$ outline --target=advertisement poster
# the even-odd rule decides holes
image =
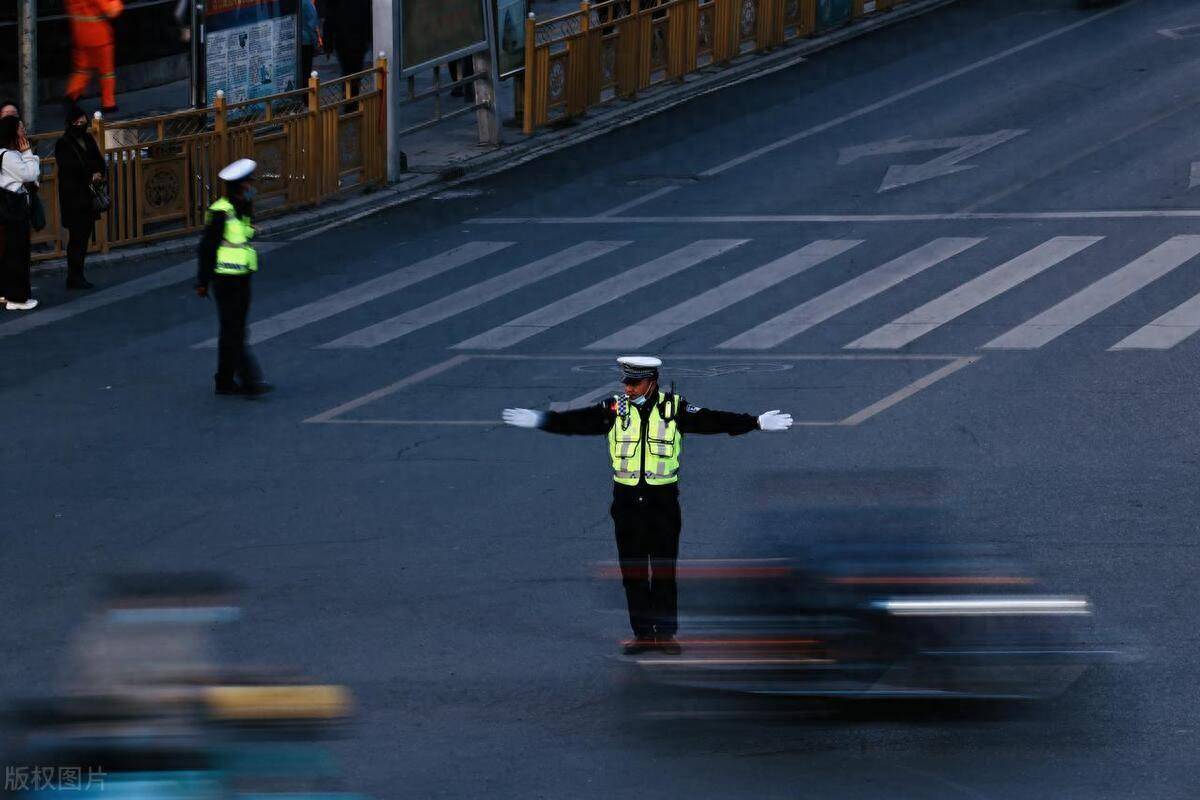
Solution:
[[[495,0],[497,33],[498,71],[501,77],[508,77],[523,69],[525,54],[525,22],[528,12],[528,0]]]
[[[297,87],[298,59],[296,0],[209,0],[204,12],[204,35],[205,101],[211,104],[218,90],[224,91],[227,103],[235,103],[293,90]]]

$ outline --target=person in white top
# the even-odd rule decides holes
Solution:
[[[8,311],[29,310],[37,306],[37,301],[31,297],[30,269],[31,263],[31,221],[28,213],[6,213],[3,225],[2,257],[0,257],[0,297]],[[30,199],[25,184],[37,182],[40,175],[40,158],[33,152],[22,123],[17,116],[0,117],[0,191],[10,193],[0,199],[5,209],[19,209],[22,204],[28,210]]]

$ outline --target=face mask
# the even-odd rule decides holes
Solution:
[[[81,135],[85,132],[87,128],[87,124],[77,124],[71,126],[71,133],[75,135]]]
[[[646,395],[642,395],[631,399],[631,402],[635,405],[640,407],[644,405],[647,399]]]
[[[253,188],[248,188],[244,190],[242,198],[245,202],[252,202],[255,198],[256,194],[256,190]]]

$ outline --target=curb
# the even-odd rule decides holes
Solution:
[[[645,119],[707,94],[776,73],[800,63],[808,55],[947,6],[956,0],[913,0],[904,6],[863,19],[815,38],[794,40],[771,51],[741,55],[725,67],[707,66],[685,77],[683,82],[658,87],[632,101],[618,100],[592,110],[560,129],[544,129],[530,137],[520,139],[432,173],[412,173],[401,182],[345,200],[336,201],[263,221],[255,227],[260,240],[304,229],[307,238],[326,229],[425,198],[440,191],[497,174]],[[155,257],[193,252],[196,235],[184,235],[151,245],[134,246],[88,256],[88,267],[125,263]],[[33,264],[34,274],[65,270],[65,258]]]

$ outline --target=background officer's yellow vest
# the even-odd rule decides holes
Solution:
[[[670,403],[665,403],[666,396],[660,392],[648,416],[646,436],[642,439],[642,414],[630,407],[626,418],[618,414],[608,436],[614,479],[617,483],[634,486],[638,484],[642,474],[643,456],[646,482],[652,485],[663,485],[677,482],[681,449],[681,435],[675,421],[679,402],[677,397],[672,396]],[[617,397],[616,402],[620,403],[623,398]],[[660,407],[666,412],[666,420]]]
[[[225,275],[244,275],[257,271],[257,253],[249,243],[254,234],[254,229],[249,221],[238,216],[233,205],[228,198],[222,197],[210,206],[208,220],[213,212],[223,212],[225,216],[223,239],[217,250],[215,273]]]

